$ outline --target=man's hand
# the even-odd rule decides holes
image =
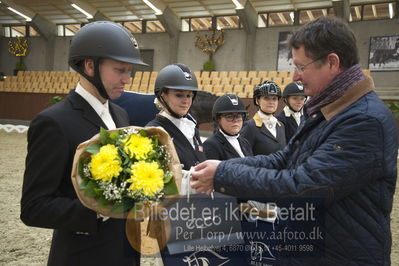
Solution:
[[[217,168],[220,162],[221,161],[215,160],[208,160],[206,161],[201,163],[194,167],[194,171],[192,171],[191,187],[197,191],[195,192],[201,193],[205,193],[209,195],[213,192],[214,188],[213,183],[214,176]]]

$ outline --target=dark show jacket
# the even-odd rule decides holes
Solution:
[[[140,255],[130,248],[126,238],[124,219],[109,219],[104,222],[98,219],[95,212],[83,206],[77,197],[71,181],[71,171],[74,155],[78,145],[99,133],[100,127],[107,128],[104,123],[87,101],[73,90],[64,100],[39,113],[31,122],[28,133],[28,152],[24,177],[21,205],[21,219],[26,225],[54,229],[53,237],[48,260],[48,265],[60,266],[81,265],[139,265]],[[117,127],[128,126],[128,117],[126,112],[117,105],[109,103],[110,112]]]
[[[298,128],[298,123],[297,125],[296,121],[292,115],[288,117],[285,114],[283,109],[276,117],[277,119],[284,124],[285,129],[286,143],[288,144],[289,141],[293,136],[296,132]],[[301,123],[304,119],[304,116],[302,114],[301,119]]]
[[[169,134],[172,139],[176,149],[180,162],[180,163],[184,165],[183,169],[187,170],[201,162],[206,160],[205,154],[204,154],[201,140],[200,138],[198,129],[195,129],[194,141],[195,145],[195,150],[194,148],[182,132],[169,119],[161,115],[157,114],[155,119],[149,122],[146,126],[156,126],[164,128]]]
[[[204,151],[207,159],[225,160],[233,158],[241,157],[234,148],[229,142],[223,134],[218,130],[215,134],[207,139],[204,143]],[[238,138],[239,143],[244,156],[253,156],[252,148],[248,141],[240,135]]]
[[[241,136],[248,140],[252,148],[253,154],[256,155],[262,154],[265,155],[270,154],[282,149],[286,146],[285,130],[284,126],[281,122],[277,122],[276,127],[276,137],[274,137],[270,131],[266,128],[261,118],[257,112],[253,118],[245,123],[243,128],[241,132]]]
[[[350,88],[339,98],[308,117],[299,128],[297,133],[287,147],[276,153],[265,156],[256,156],[224,161],[219,164],[215,174],[214,189],[233,196],[242,196],[280,198],[292,198],[293,202],[303,199],[323,199],[323,203],[315,213],[314,219],[322,221],[321,231],[325,233],[321,245],[322,252],[313,257],[308,256],[279,258],[279,265],[371,265],[390,266],[391,236],[390,219],[397,178],[398,134],[397,124],[391,112],[373,90],[374,84],[371,78],[367,77]],[[298,221],[294,219],[287,219],[287,228]],[[309,259],[314,263],[309,263]]]

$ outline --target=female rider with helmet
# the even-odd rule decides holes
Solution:
[[[306,101],[306,96],[302,84],[297,82],[292,82],[286,86],[284,90],[282,95],[284,102],[286,105],[283,110],[275,117],[284,124],[285,128],[286,142],[288,143],[297,130],[300,124],[303,119],[303,107]]]
[[[196,127],[196,121],[188,112],[192,104],[198,90],[197,81],[195,76],[191,70],[185,64],[172,64],[163,68],[158,74],[155,84],[154,92],[156,96],[156,104],[160,111],[156,118],[149,122],[146,126],[159,126],[163,128],[168,132],[172,139],[181,163],[183,164],[183,169],[187,170],[206,159],[205,155],[203,152],[202,142],[199,135],[199,131]]]
[[[241,99],[234,94],[227,94],[220,97],[215,101],[212,112],[212,119],[218,124],[219,130],[214,133],[214,135],[207,139],[204,143],[204,149],[207,159],[226,160],[232,158],[250,156],[252,155],[252,148],[247,140],[239,135],[243,125],[243,121],[247,118],[248,113]]]
[[[265,81],[254,88],[253,100],[256,107],[258,107],[258,111],[251,120],[247,122],[242,131],[242,136],[247,139],[251,146],[254,155],[263,154],[265,155],[273,153],[283,148],[286,144],[285,132],[284,125],[278,121],[274,114],[277,108],[279,99],[281,98],[281,91],[278,85],[271,81]]]

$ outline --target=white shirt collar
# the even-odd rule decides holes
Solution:
[[[90,93],[79,83],[78,83],[76,87],[76,88],[75,92],[84,98],[95,111],[100,117],[104,109],[104,107],[108,109],[109,109],[109,105],[108,100],[103,104],[94,96]]]
[[[161,111],[160,114],[161,115],[165,117],[173,123],[177,127],[180,129],[183,119],[182,121],[183,118],[176,118],[172,116],[166,112],[165,111]]]
[[[160,114],[161,115],[165,117],[173,123],[185,136],[193,147],[195,147],[193,137],[194,139],[196,125],[195,122],[194,122],[189,119],[185,118],[176,118],[164,111],[161,111]]]
[[[292,109],[287,106],[285,106],[283,110],[286,117],[288,117],[292,116],[295,120],[297,124],[298,125],[299,125],[301,121],[300,119],[303,114],[302,109],[298,112],[294,112]]]
[[[227,140],[234,139],[238,139],[239,135],[239,134],[232,136],[228,135],[225,133],[220,129],[219,128],[220,133],[222,133]]]
[[[259,110],[258,113],[263,122],[266,126],[267,128],[271,128],[269,127],[275,128],[277,123],[277,119],[271,114],[272,115],[267,115],[263,113],[263,112]]]
[[[302,109],[298,112],[294,112],[292,109],[287,106],[286,105],[283,109],[284,113],[286,117],[290,117],[292,114],[296,113],[300,113],[300,115],[303,115],[303,109]]]
[[[276,138],[277,134],[276,126],[278,120],[272,115],[267,115],[262,112],[259,109],[258,113],[262,120],[267,130]]]

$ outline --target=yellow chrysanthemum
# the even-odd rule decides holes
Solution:
[[[146,159],[149,152],[152,151],[152,142],[150,138],[146,137],[144,137],[138,134],[135,134],[123,140],[125,146],[124,150],[126,153],[130,153],[130,155],[133,159],[133,156],[138,160]]]
[[[122,170],[121,163],[120,157],[119,159],[117,148],[113,145],[109,144],[101,147],[99,152],[97,154],[93,154],[91,158],[91,162],[89,163],[91,175],[92,175],[93,179],[97,180],[101,180],[105,182],[110,182],[113,177],[117,177]]]
[[[162,190],[164,185],[163,178],[164,173],[162,169],[159,168],[159,164],[156,162],[151,162],[139,161],[131,166],[132,171],[131,178],[126,181],[132,183],[128,189],[134,192],[137,191],[137,192],[141,191],[144,196],[149,196],[151,197]]]

